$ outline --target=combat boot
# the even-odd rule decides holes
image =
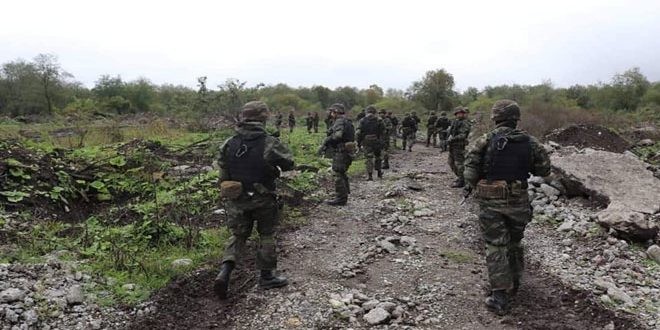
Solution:
[[[223,262],[219,273],[215,279],[214,284],[214,291],[220,299],[226,299],[227,297],[229,282],[231,273],[234,268],[234,262],[229,261]]]
[[[273,271],[269,270],[261,270],[261,273],[259,281],[259,286],[264,289],[279,288],[287,285],[288,281],[286,277],[282,276],[277,276],[273,274]]]
[[[460,178],[462,179],[458,179],[452,183],[451,187],[454,188],[460,188],[464,187],[465,184],[464,179]]]
[[[378,178],[382,178],[383,177],[383,173],[382,170],[378,170],[377,173]]]
[[[367,181],[372,181],[373,180],[372,173],[368,173],[368,176]]]
[[[337,206],[342,206],[347,204],[347,199],[345,198],[335,197],[334,199],[327,200],[324,202],[328,205]]]
[[[513,281],[513,286],[511,290],[510,291],[510,295],[511,297],[516,296],[519,290],[520,284],[520,279],[516,278],[514,278]]]
[[[382,169],[388,169],[390,168],[389,163],[387,160],[386,163],[385,161],[382,167]]]
[[[509,306],[508,296],[505,290],[493,290],[490,296],[486,298],[485,303],[489,310],[501,316],[507,314]]]

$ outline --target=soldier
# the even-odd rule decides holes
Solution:
[[[432,145],[435,147],[437,143],[437,131],[435,125],[436,119],[437,121],[437,115],[436,117],[435,112],[431,112],[429,117],[427,121],[427,132],[426,147],[429,147],[432,140]]]
[[[283,116],[281,112],[278,111],[276,116],[275,123],[275,124],[277,131],[279,131],[282,125],[283,120]]]
[[[412,117],[415,121],[417,125],[418,128],[421,122],[421,120],[417,115],[415,111],[412,111],[411,115]]]
[[[447,113],[443,110],[435,123],[436,132],[437,132],[440,142],[441,151],[447,151],[447,142],[446,142],[448,135],[447,131],[450,126],[451,122],[447,117]]]
[[[521,282],[524,265],[522,241],[525,228],[532,218],[532,213],[527,190],[527,179],[530,173],[537,176],[546,176],[550,174],[550,160],[544,148],[535,138],[516,128],[520,115],[520,108],[516,102],[509,100],[499,100],[493,104],[491,119],[495,122],[496,128],[480,137],[470,145],[465,164],[466,196],[474,189],[480,206],[479,222],[486,245],[486,258],[491,289],[491,294],[485,301],[486,307],[503,316],[508,310],[510,297],[516,294]]]
[[[332,156],[332,170],[334,171],[335,187],[335,198],[324,201],[330,205],[346,205],[348,196],[350,189],[349,181],[346,173],[352,162],[352,154],[356,148],[355,141],[355,131],[352,122],[346,117],[344,104],[336,103],[330,107],[330,111],[333,121],[332,127],[328,130],[327,135],[319,151],[319,155],[329,151]]]
[[[310,112],[308,112],[306,118],[305,116],[305,121],[308,133],[311,134],[311,132],[313,128],[313,120],[312,113]]]
[[[381,139],[382,151],[382,156],[383,162],[382,169],[389,169],[389,162],[390,136],[392,133],[394,128],[392,123],[386,111],[383,109],[379,111],[380,117],[384,124],[385,128],[385,132],[382,141]]]
[[[275,179],[280,175],[280,170],[286,171],[294,169],[293,156],[287,147],[276,138],[266,133],[265,126],[270,111],[264,102],[254,101],[244,105],[240,113],[241,121],[237,124],[236,135],[225,141],[220,150],[219,163],[221,170],[220,185],[227,216],[227,224],[232,234],[225,247],[222,265],[214,283],[214,290],[219,297],[223,299],[227,297],[230,275],[238,260],[244,252],[246,239],[252,234],[253,222],[257,221],[257,231],[259,235],[259,244],[256,263],[260,273],[259,285],[266,289],[284,286],[288,284],[287,278],[273,274],[277,264],[275,233],[279,220],[279,211],[275,189]]]
[[[288,117],[288,123],[290,132],[293,132],[294,129],[296,124],[296,120],[295,117],[294,112],[295,111],[291,110]]]
[[[320,120],[318,112],[314,112],[313,117],[313,128],[315,133],[318,133],[319,122]]]
[[[466,119],[466,112],[463,107],[460,106],[455,109],[454,114],[456,117],[452,122],[449,131],[449,135],[447,142],[449,145],[449,153],[448,162],[450,167],[457,177],[456,181],[450,186],[453,188],[459,188],[464,186],[463,167],[465,148],[467,145],[467,141],[471,128],[470,124]]]
[[[397,149],[397,135],[399,131],[399,121],[397,117],[393,115],[392,111],[388,112],[388,117],[389,117],[393,127],[392,132],[393,147]]]
[[[383,122],[376,114],[376,108],[371,105],[366,108],[367,115],[359,121],[356,135],[358,147],[363,147],[366,160],[366,168],[369,181],[374,180],[372,176],[374,168],[377,172],[378,177],[382,179],[382,160],[381,155],[382,147],[381,143],[385,135],[385,126]]]
[[[417,122],[409,112],[403,119],[401,123],[402,140],[403,146],[402,150],[406,150],[406,146],[409,152],[412,152],[412,147],[415,141],[416,137],[417,126]]]
[[[363,109],[357,114],[356,119],[358,123],[362,118],[364,118],[366,116],[365,109]]]
[[[326,131],[328,131],[331,127],[333,123],[334,119],[333,121],[332,109],[328,109],[326,117],[324,120],[326,127]]]

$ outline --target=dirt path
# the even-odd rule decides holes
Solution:
[[[360,178],[352,178],[352,192],[348,206],[338,208],[320,205],[308,211],[308,226],[280,235],[281,247],[280,270],[292,280],[289,286],[280,290],[262,291],[256,285],[256,273],[250,259],[232,281],[232,298],[226,302],[217,301],[210,290],[215,270],[201,270],[173,283],[156,295],[153,302],[156,312],[136,319],[131,327],[135,329],[337,329],[373,327],[379,329],[600,329],[607,327],[638,329],[642,327],[597,306],[588,294],[565,288],[554,278],[543,272],[542,265],[529,265],[524,284],[508,317],[496,317],[482,306],[486,290],[486,271],[474,205],[459,206],[460,190],[448,188],[453,177],[446,164],[447,154],[417,144],[413,153],[397,152],[391,159],[392,170],[387,172],[383,180],[367,182]],[[364,316],[367,312],[372,323],[381,315],[384,319],[380,325],[370,325]],[[384,313],[368,312],[382,307]]]

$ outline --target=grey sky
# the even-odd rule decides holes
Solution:
[[[121,75],[127,81],[143,76],[158,84],[166,82],[194,86],[198,76],[207,75],[212,88],[228,78],[238,78],[251,84],[283,82],[293,86],[320,84],[332,87],[347,85],[364,88],[373,83],[381,86],[405,89],[428,70],[444,68],[454,75],[458,88],[514,83],[533,84],[549,79],[559,86],[607,81],[616,73],[638,66],[650,80],[660,80],[660,1],[656,0],[488,1],[322,1],[140,1],[136,0],[94,1],[8,1],[3,1],[0,25],[0,62],[4,63],[18,58],[31,59],[39,53],[55,53],[65,69],[90,87],[101,74]]]

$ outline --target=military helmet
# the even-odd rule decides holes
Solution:
[[[382,109],[377,113],[382,114],[387,114],[387,111],[384,109]]]
[[[340,114],[344,114],[345,112],[345,107],[343,104],[339,103],[335,103],[330,106],[330,109],[335,111]]]
[[[416,115],[416,111],[412,111],[411,114],[412,115]]]
[[[460,106],[459,106],[457,107],[456,107],[454,111],[454,115],[455,115],[459,113],[465,113],[463,114],[467,113],[464,107]]]
[[[441,113],[440,111],[440,116],[445,117],[447,116],[447,112],[446,111],[442,111]]]
[[[435,116],[435,112],[433,111],[431,111],[430,114],[431,116]]]
[[[366,112],[369,113],[374,113],[374,115],[377,111],[377,109],[372,105],[370,105],[366,107]]]
[[[252,101],[245,104],[241,109],[239,116],[242,121],[267,121],[268,117],[270,111],[268,107],[264,102],[260,101]]]
[[[515,101],[506,99],[502,99],[495,102],[491,110],[491,118],[494,122],[511,121],[516,121],[520,120],[521,113],[519,105]]]

